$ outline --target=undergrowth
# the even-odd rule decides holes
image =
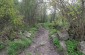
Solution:
[[[54,38],[53,40],[53,44],[57,47],[59,51],[62,51],[62,46],[61,48],[60,42],[58,38]]]
[[[8,44],[7,52],[8,52],[8,55],[18,55],[19,52],[21,52],[21,50],[23,50],[31,45],[33,36],[34,37],[36,31],[37,31],[37,28],[34,27],[34,28],[31,28],[27,31],[31,33],[31,37],[30,38],[26,38],[22,35],[23,37],[21,39],[18,39],[14,41],[10,41],[10,43]],[[21,34],[22,34],[22,33]]]
[[[8,54],[9,55],[18,55],[19,51],[22,50],[27,47],[30,46],[31,42],[32,44],[32,40],[28,39],[25,39],[21,40],[17,40],[9,43],[9,47],[7,48]]]
[[[79,51],[78,51],[77,47],[78,45],[78,41],[74,40],[70,40],[66,41],[67,48],[68,54],[69,55],[85,55]]]
[[[0,43],[0,49],[1,51],[4,47],[5,49],[5,45],[2,43]]]
[[[57,31],[56,29],[55,29],[49,29],[50,35],[52,35],[58,32]]]

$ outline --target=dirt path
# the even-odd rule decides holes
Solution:
[[[0,51],[0,55],[7,55],[7,52],[5,48],[4,50]]]
[[[43,28],[41,28],[37,34],[36,39],[35,39],[33,44],[27,49],[20,54],[18,55],[59,55],[55,49],[54,48],[52,44],[50,43],[49,34],[48,30],[46,30]]]

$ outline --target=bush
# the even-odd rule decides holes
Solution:
[[[0,50],[3,50],[1,49],[5,48],[4,44],[0,43]]]
[[[66,41],[67,48],[68,54],[69,55],[85,55],[83,54],[77,50],[78,41],[73,40],[70,40]]]
[[[30,45],[32,42],[30,39],[22,39],[24,40],[20,40],[12,42],[9,43],[8,52],[9,55],[18,55],[18,53],[21,49],[22,50]]]
[[[47,29],[53,28],[54,23],[42,23],[42,26]]]
[[[62,50],[62,48],[58,39],[59,38],[54,38],[53,40],[53,44],[58,47],[58,50]]]
[[[57,31],[56,29],[49,29],[50,33],[50,35],[52,35],[58,32]]]
[[[34,31],[37,31],[37,28],[35,27],[31,28],[30,28],[29,32],[30,31],[32,34],[36,32]]]

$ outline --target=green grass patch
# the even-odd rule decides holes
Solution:
[[[85,55],[83,54],[79,51],[78,52],[77,47],[79,42],[75,40],[70,40],[66,41],[67,48],[68,54],[69,55]]]
[[[28,32],[32,33],[31,34],[31,39],[34,38],[36,33],[38,29],[37,27],[33,27],[35,28],[30,28]]]
[[[4,49],[5,47],[6,46],[2,43],[0,43],[0,50]]]
[[[29,30],[30,33],[34,34],[38,29],[35,27],[31,28]]]
[[[26,55],[33,55],[30,53],[28,54]]]
[[[54,23],[52,23],[46,22],[48,23],[44,23],[40,24],[45,28],[48,29],[52,29],[54,25]]]
[[[21,31],[21,34],[23,37],[20,39],[14,41],[10,41],[7,49],[8,53],[8,55],[18,55],[19,52],[30,46],[32,42],[32,38],[33,38],[37,30],[37,28],[35,27],[31,28],[27,31],[31,33],[31,37],[29,38],[24,37],[22,33]]]
[[[57,31],[56,29],[55,29],[49,29],[50,35],[52,35],[58,32]]]
[[[57,45],[58,50],[61,51],[62,51],[62,46],[61,48],[60,42],[58,38],[54,38],[53,41],[53,43],[56,47]]]
[[[22,50],[27,47],[31,45],[30,44],[33,42],[29,39],[22,39],[24,40],[20,40],[14,41],[9,43],[9,47],[7,48],[8,52],[8,55],[18,55],[18,53],[21,49]]]

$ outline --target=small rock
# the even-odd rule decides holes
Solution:
[[[53,38],[57,37],[57,34],[54,34],[50,36]]]
[[[40,46],[44,46],[46,43],[47,42],[43,41],[40,43]]]
[[[67,48],[65,42],[66,41],[60,41],[60,44],[63,50],[64,54],[65,55],[67,55]]]
[[[58,34],[55,34],[51,35],[51,38],[53,39],[58,38]]]
[[[30,33],[26,31],[22,34],[25,34],[23,35],[27,37],[27,38],[31,37],[31,33]]]
[[[59,36],[57,37],[61,40],[68,40],[69,36],[68,32],[66,31],[62,32],[57,32]]]
[[[85,41],[81,41],[79,44],[78,49],[79,50],[83,53],[85,54]]]
[[[60,46],[61,44],[62,48],[66,50],[66,46],[65,41],[60,41]]]

